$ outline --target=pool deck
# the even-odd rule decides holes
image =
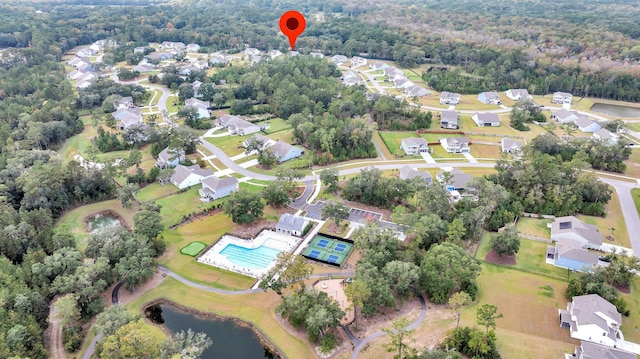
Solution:
[[[254,239],[247,240],[232,236],[225,235],[214,245],[206,252],[199,257],[197,261],[204,264],[210,265],[255,278],[259,278],[275,266],[276,262],[275,258],[267,267],[259,269],[244,268],[237,265],[228,260],[226,256],[220,253],[225,248],[230,244],[249,249],[254,249],[259,247],[269,240],[269,247],[288,252],[297,247],[302,238],[282,234],[268,230],[264,230]]]
[[[340,324],[342,325],[346,325],[354,321],[355,315],[354,309],[349,309],[351,302],[347,299],[342,282],[345,280],[341,279],[334,279],[330,280],[326,280],[320,281],[313,286],[317,291],[321,291],[326,293],[331,298],[335,300],[339,303],[341,309],[346,313],[344,318],[341,319]]]

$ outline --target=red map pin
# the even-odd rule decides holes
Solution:
[[[305,29],[306,24],[306,20],[304,16],[298,11],[291,10],[286,12],[281,16],[279,24],[281,30],[284,35],[288,37],[291,46],[291,50],[294,50],[296,40],[299,35],[302,34]]]

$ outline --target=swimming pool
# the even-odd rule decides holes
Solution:
[[[263,245],[256,248],[249,248],[243,247],[233,244],[229,244],[219,253],[222,255],[235,265],[243,268],[258,269],[262,269],[268,267],[282,250],[274,248]]]

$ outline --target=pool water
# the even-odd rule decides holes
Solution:
[[[242,268],[253,269],[263,269],[269,266],[276,258],[281,251],[280,249],[273,248],[263,245],[256,248],[246,248],[233,244],[229,244],[219,253],[224,256],[233,264]]]

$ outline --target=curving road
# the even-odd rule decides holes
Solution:
[[[631,191],[634,188],[639,188],[638,184],[629,182],[610,179],[608,178],[600,177],[599,180],[610,185],[615,188],[616,192],[617,192],[623,216],[633,251],[636,257],[640,257],[640,217],[636,208]]]

